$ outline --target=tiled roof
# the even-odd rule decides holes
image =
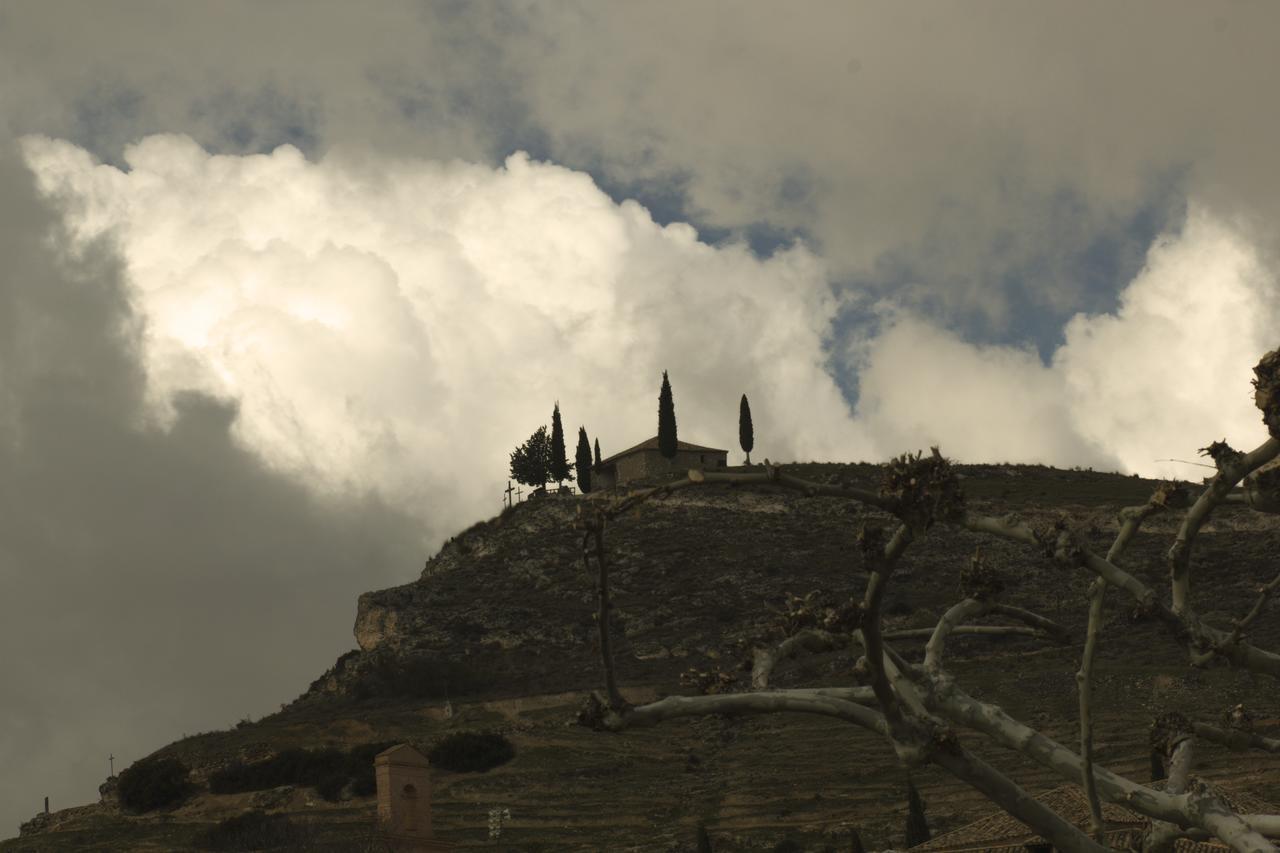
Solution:
[[[641,451],[658,449],[658,438],[655,436],[627,449],[613,455],[602,461],[601,466],[607,465],[624,456]],[[677,440],[677,451],[696,452],[727,453],[727,450],[708,447]]]
[[[912,848],[911,851],[935,851],[939,852],[1017,850],[1029,843],[1043,842],[1042,838],[1023,823],[1003,811],[999,811]],[[1038,795],[1037,799],[1051,810],[1077,827],[1084,829],[1090,824],[1088,803],[1079,785],[1067,784]],[[1143,825],[1145,817],[1118,804],[1102,802],[1102,816],[1107,828],[1107,846],[1123,846],[1124,837]],[[1276,813],[1275,807],[1246,792],[1230,791],[1211,785],[1211,789],[1226,801],[1227,805],[1239,814],[1262,813]],[[1181,838],[1176,845],[1176,853],[1222,853],[1224,846],[1212,843],[1198,843]],[[1164,783],[1158,781],[1148,786],[1160,790]]]

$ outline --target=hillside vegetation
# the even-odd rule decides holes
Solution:
[[[172,812],[134,816],[104,804],[58,813],[40,830],[0,844],[0,851],[194,849],[199,835],[251,808],[286,816],[305,831],[290,849],[362,850],[373,822],[374,799],[349,786],[331,803],[307,785],[229,794],[210,794],[209,778],[233,764],[249,764],[288,750],[404,741],[428,751],[451,732],[504,734],[514,746],[514,758],[484,773],[434,772],[432,799],[436,835],[465,849],[546,850],[696,850],[697,826],[705,825],[716,851],[769,850],[789,838],[803,850],[848,849],[849,830],[857,827],[868,850],[901,844],[906,808],[906,777],[886,740],[832,719],[789,716],[695,718],[615,735],[572,725],[586,694],[602,684],[596,637],[594,579],[584,571],[575,519],[579,502],[608,496],[527,501],[454,537],[411,584],[361,595],[355,629],[359,649],[344,656],[291,706],[256,723],[185,739],[157,751],[190,767],[197,794]],[[609,526],[615,655],[622,692],[634,703],[693,690],[680,679],[689,669],[738,671],[750,645],[791,595],[821,590],[836,599],[860,596],[867,580],[854,555],[859,524],[886,514],[852,502],[761,488],[707,486],[650,502]],[[1001,600],[1051,617],[1071,633],[1067,644],[1036,637],[955,636],[948,647],[949,668],[968,689],[1065,743],[1076,739],[1076,681],[1089,579],[1017,545],[938,524],[903,557],[886,608],[886,631],[932,626],[957,597],[958,575],[977,545],[1011,582]],[[1270,682],[1215,668],[1188,671],[1184,655],[1120,596],[1108,596],[1094,679],[1097,760],[1135,780],[1148,779],[1147,731],[1153,712],[1175,709],[1194,719],[1216,720],[1228,705],[1246,703],[1261,734],[1280,735],[1280,694]],[[1146,501],[1156,483],[1115,474],[1024,466],[957,466],[970,508],[993,516],[1015,509],[1027,524],[1044,525],[1065,512],[1086,531],[1088,547],[1104,552],[1116,533],[1118,509]],[[1231,503],[1219,509],[1197,539],[1195,566],[1202,615],[1226,623],[1252,606],[1258,586],[1276,575],[1280,519]],[[1206,743],[1199,751],[1196,773],[1280,803],[1280,774],[1275,755],[1232,754]],[[983,797],[932,767],[915,774],[935,834],[990,813]],[[1168,584],[1164,556],[1181,514],[1149,518],[1126,552],[1126,568],[1149,585]],[[844,649],[780,664],[770,684],[847,684],[852,655]],[[1049,772],[975,739],[964,743],[1034,793],[1060,784]],[[878,465],[809,464],[787,467],[804,478],[876,487]],[[1280,648],[1280,619],[1273,602],[1250,632],[1259,646]],[[489,839],[488,811],[505,806],[511,813],[499,839]],[[896,643],[909,660],[920,660],[923,641]]]

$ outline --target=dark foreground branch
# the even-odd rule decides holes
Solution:
[[[627,729],[653,726],[665,721],[682,717],[714,715],[750,715],[784,713],[807,713],[837,718],[883,735],[888,735],[889,731],[883,716],[873,709],[842,698],[810,691],[764,691],[740,694],[721,694],[701,696],[670,696],[648,704],[620,709],[609,707],[606,698],[594,692],[579,715],[579,722],[597,729],[619,732]]]

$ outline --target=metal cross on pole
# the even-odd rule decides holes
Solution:
[[[514,491],[511,482],[509,479],[507,489],[505,490],[506,498],[506,503],[509,508],[512,504],[511,499],[512,492]]]
[[[109,776],[114,776],[114,755],[109,753],[109,767],[110,769]]]

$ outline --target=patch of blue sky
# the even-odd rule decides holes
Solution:
[[[875,300],[909,292],[916,295],[906,308],[973,344],[1035,348],[1043,365],[1050,366],[1054,352],[1065,343],[1065,325],[1076,313],[1099,314],[1117,311],[1121,294],[1141,271],[1149,248],[1160,235],[1179,233],[1186,213],[1186,169],[1171,169],[1148,182],[1148,189],[1139,203],[1128,211],[1098,220],[1089,216],[1088,202],[1072,190],[1063,190],[1043,200],[1039,213],[1043,224],[1032,234],[1004,228],[991,236],[986,255],[987,267],[999,274],[996,296],[1005,300],[1006,322],[998,323],[979,305],[945,301],[938,295],[960,281],[939,280],[939,266],[926,259],[930,247],[918,243],[884,252],[868,273],[832,283],[836,293],[844,297],[824,343],[826,366],[852,408],[859,399],[858,366],[848,355],[850,344],[877,336],[881,321],[872,309]],[[1066,299],[1048,299],[1050,288],[1056,288]],[[1041,244],[1029,247],[1017,244],[1028,239],[1039,239]]]

